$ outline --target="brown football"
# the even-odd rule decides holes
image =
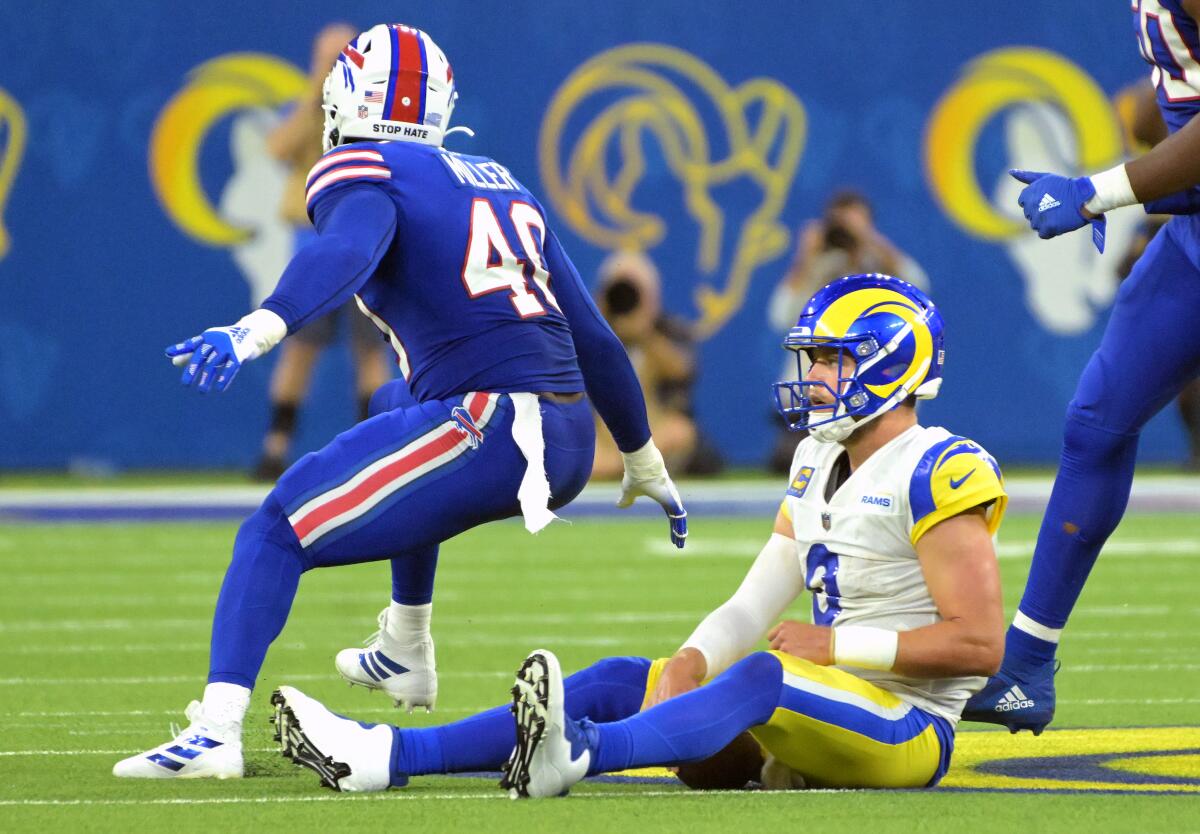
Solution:
[[[678,765],[678,778],[689,787],[698,790],[734,790],[743,788],[747,783],[759,780],[764,759],[762,751],[758,743],[749,732],[743,732],[719,752],[704,760]]]

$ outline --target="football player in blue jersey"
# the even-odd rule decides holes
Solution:
[[[404,728],[365,724],[342,717],[290,686],[273,694],[277,735],[283,754],[320,774],[324,786],[362,792],[403,785],[417,774],[495,770],[508,760],[502,785],[519,797],[561,796],[582,776],[644,766],[693,763],[711,758],[707,781],[734,787],[759,778],[763,752],[770,755],[767,782],[825,788],[918,788],[937,784],[949,766],[958,716],[967,699],[999,665],[1003,644],[1003,605],[992,537],[1001,523],[1007,501],[999,468],[982,447],[943,428],[919,426],[914,402],[939,393],[944,355],[941,315],[921,290],[894,278],[872,274],[839,278],[816,294],[784,342],[797,354],[802,378],[777,385],[779,408],[791,427],[810,431],[796,449],[786,492],[767,540],[735,594],[704,619],[672,658],[608,657],[564,679],[554,654],[535,650],[518,672],[513,703],[516,723],[502,706],[442,727]],[[779,619],[806,590],[811,592],[812,623]],[[748,754],[718,755],[747,731],[753,736]]]
[[[225,390],[245,362],[260,357],[288,335],[353,298],[392,344],[404,379],[375,392],[370,418],[292,466],[238,532],[214,616],[208,686],[186,712],[191,724],[171,742],[115,764],[114,775],[151,778],[242,776],[241,722],[266,651],[285,623],[302,573],[312,568],[391,559],[392,601],[380,616],[380,632],[367,648],[340,652],[335,664],[346,680],[387,692],[400,705],[433,707],[438,689],[429,623],[439,543],[487,521],[521,515],[531,533],[545,527],[588,481],[595,443],[589,398],[611,431],[626,461],[620,507],[645,494],[666,509],[673,543],[684,546],[687,516],[650,434],[641,389],[624,350],[595,307],[537,200],[499,162],[442,148],[457,95],[450,63],[428,34],[408,26],[378,25],[355,38],[343,49],[324,85],[325,154],[309,174],[306,204],[319,238],[296,255],[263,305],[231,326],[211,328],[166,350],[183,371],[182,382],[203,392]]]
[[[1027,728],[1037,734],[1053,719],[1055,654],[1062,631],[1101,549],[1122,518],[1131,489],[1140,430],[1200,372],[1200,334],[1194,324],[1200,308],[1200,120],[1192,118],[1200,108],[1200,0],[1134,0],[1133,15],[1140,53],[1151,66],[1158,104],[1171,135],[1142,157],[1089,177],[1070,177],[1051,173],[1012,171],[1013,176],[1027,184],[1018,197],[1026,218],[1043,239],[1091,225],[1094,243],[1103,252],[1105,211],[1141,202],[1147,213],[1175,215],[1151,241],[1120,288],[1100,344],[1084,370],[1067,411],[1060,465],[1038,537],[1026,588],[1007,635],[1003,667],[966,706],[964,719],[1002,724],[1014,732]],[[1132,357],[1145,353],[1147,327],[1169,336],[1150,362],[1139,363],[1135,385],[1126,369]]]

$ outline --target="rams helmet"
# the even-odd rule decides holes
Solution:
[[[941,385],[944,356],[944,324],[935,304],[919,289],[901,279],[874,273],[840,277],[815,293],[782,345],[797,354],[798,379],[774,384],[776,405],[791,430],[806,430],[820,442],[841,442],[859,427],[911,398],[935,398]],[[813,349],[836,349],[838,372],[837,392],[823,382],[806,379]],[[817,387],[826,390],[833,403],[815,403],[810,394]]]

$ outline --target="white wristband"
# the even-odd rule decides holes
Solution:
[[[638,450],[628,453],[621,452],[625,471],[628,475],[636,481],[648,480],[662,476],[665,472],[665,465],[662,455],[655,445],[652,438]]]
[[[895,663],[898,647],[898,632],[874,627],[860,626],[834,627],[834,646],[833,651],[835,664],[884,671],[891,670]]]
[[[287,334],[287,325],[279,315],[268,309],[260,308],[253,311],[240,319],[235,326],[249,328],[257,349],[256,358],[268,352],[280,342]]]
[[[1083,205],[1087,210],[1097,215],[1119,207],[1135,204],[1139,202],[1132,189],[1125,164],[1122,164],[1103,172],[1091,176],[1090,180],[1097,193]]]

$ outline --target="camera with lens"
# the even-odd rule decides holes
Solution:
[[[847,228],[836,221],[827,221],[825,225],[824,244],[826,249],[832,249],[851,250],[857,247],[858,241],[855,235]]]
[[[603,300],[607,316],[621,316],[635,311],[641,304],[641,292],[634,282],[626,278],[621,277],[612,281],[604,291]]]

